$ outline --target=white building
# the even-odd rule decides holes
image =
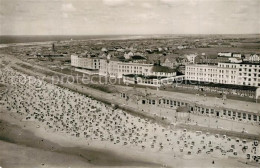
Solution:
[[[207,82],[211,82],[225,84],[245,85],[248,86],[255,86],[259,87],[260,85],[260,64],[240,63],[218,63],[218,66],[200,65],[188,65],[186,66],[185,77],[186,80],[191,80]]]
[[[171,57],[167,58],[166,58],[164,62],[160,64],[163,66],[169,67],[170,68],[174,68],[176,64],[176,59]]]
[[[240,58],[232,57],[227,59],[232,63],[242,63],[242,59]]]
[[[218,52],[218,56],[223,57],[229,57],[242,58],[242,54],[240,53],[224,52],[220,52],[219,54]]]
[[[195,63],[195,59],[197,56],[197,54],[188,54],[190,55],[186,55],[186,57],[188,61],[189,62],[193,64]]]
[[[188,80],[200,81],[211,82],[218,83],[218,71],[217,66],[204,65],[200,65],[194,64],[196,65],[187,65],[185,69],[185,79]]]
[[[100,63],[99,75],[103,76],[107,76],[116,77],[118,76],[118,63],[120,62],[116,61],[104,59],[102,59],[101,58]]]
[[[232,53],[230,52],[221,52],[217,54],[219,55],[217,56],[224,57],[232,57]]]
[[[240,53],[232,53],[232,57],[238,58],[242,58],[242,54]]]
[[[257,54],[253,54],[249,56],[249,61],[252,62],[260,62],[260,58]]]
[[[240,65],[239,63],[238,76],[238,84],[240,85],[257,86],[259,87],[260,85],[260,63],[252,63],[244,64],[246,63],[241,63]]]
[[[108,76],[112,77],[121,78],[126,74],[134,74],[149,75],[152,73],[151,69],[152,71],[153,64],[132,63],[130,62],[122,62],[115,60],[111,60],[101,59],[100,62],[100,68],[99,75],[104,76]]]
[[[121,78],[125,75],[130,74],[136,75],[151,76],[158,76],[169,77],[176,76],[176,72],[174,70],[167,67],[161,66],[155,66],[152,64],[147,64],[139,62],[123,62],[116,60],[110,59],[101,59],[100,62],[100,66],[99,75],[104,76],[108,76],[112,77]]]
[[[96,57],[86,56],[71,55],[71,66],[75,67],[76,68],[90,69],[94,70],[98,70],[100,67],[100,59]]]
[[[116,77],[121,78],[124,76],[122,75],[129,74],[136,74],[147,75],[151,75],[153,66],[153,64],[149,64],[135,63],[123,62],[119,62],[118,65],[118,76]]]
[[[133,84],[146,86],[150,86],[159,87],[163,85],[168,85],[173,83],[173,81],[180,81],[184,79],[184,75],[180,76],[165,77],[159,76],[150,76],[136,75],[130,74],[128,75],[124,75],[123,78],[123,82],[126,84]]]

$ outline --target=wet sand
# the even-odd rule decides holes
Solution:
[[[48,165],[56,167],[64,166],[81,167],[110,166],[115,167],[113,166],[153,167],[159,167],[159,164],[149,163],[141,161],[136,160],[132,160],[122,156],[119,156],[114,153],[110,151],[104,150],[99,150],[89,149],[77,147],[63,147],[58,144],[49,141],[45,139],[40,138],[36,136],[31,132],[23,129],[16,125],[10,124],[5,121],[0,120],[0,142],[1,146],[0,161],[0,166],[5,167],[26,167],[26,166],[30,167],[44,164],[45,166]],[[30,158],[28,155],[32,156],[32,162],[28,160]],[[24,158],[27,158],[28,163],[24,161]],[[35,152],[35,156],[31,154]],[[12,159],[14,158],[21,158],[19,159]],[[13,156],[11,158],[7,156]],[[38,157],[42,155],[43,157]],[[28,152],[31,151],[32,153]]]

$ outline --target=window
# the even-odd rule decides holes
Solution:
[[[226,110],[223,110],[223,115],[226,115]]]
[[[248,120],[251,120],[251,114],[248,114]]]
[[[246,119],[246,113],[243,113],[243,119]]]
[[[236,112],[233,112],[233,117],[236,117]]]

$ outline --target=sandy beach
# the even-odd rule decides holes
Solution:
[[[35,123],[30,123],[18,122],[7,114],[1,112],[0,130],[1,128],[0,137],[0,145],[1,154],[0,165],[7,168],[16,167],[22,168],[29,167],[80,167],[132,167],[163,167],[163,165],[141,161],[140,157],[144,160],[144,155],[137,157],[136,153],[130,150],[126,153],[122,153],[118,154],[114,151],[103,151],[99,149],[94,150],[93,147],[90,151],[82,142],[77,144],[71,140],[66,139],[66,142],[63,140],[61,145],[55,143],[57,136],[46,132],[46,136],[40,137],[40,131],[33,133],[29,130],[35,129]],[[244,159],[239,162],[233,158],[225,159],[221,159],[213,158],[217,164],[213,165],[210,158],[202,158],[192,159],[188,157],[186,158],[176,158],[172,157],[167,159],[167,162],[173,166],[168,165],[167,167],[176,167],[172,165],[178,165],[178,167],[194,167],[195,163],[199,167],[225,167],[229,166],[234,167],[245,167],[246,165]],[[151,159],[154,157],[163,157],[159,155],[146,153],[146,159],[165,161],[165,154],[163,159],[158,158]],[[135,155],[137,160],[129,159],[130,152]],[[254,164],[251,164],[252,167],[258,167]],[[58,137],[62,140],[65,137]],[[15,126],[13,122],[17,122]],[[4,154],[8,153],[8,155]]]
[[[37,166],[54,167],[89,167],[112,166],[128,166],[155,167],[156,164],[148,163],[136,160],[132,160],[115,154],[111,151],[95,149],[91,149],[79,147],[75,144],[74,147],[68,147],[60,146],[58,143],[52,142],[42,137],[38,137],[28,130],[29,124],[22,128],[17,125],[10,124],[6,121],[0,120],[0,127],[1,131],[0,133],[1,153],[10,153],[7,155],[1,155],[0,165],[4,167],[33,167]]]

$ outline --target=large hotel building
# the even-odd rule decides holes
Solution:
[[[114,77],[118,78],[122,78],[124,76],[122,75],[133,74],[140,74],[145,76],[152,75],[152,72],[153,64],[136,63],[130,62],[122,62],[115,60],[111,60],[101,59],[100,62],[100,66],[99,75],[106,76]]]
[[[98,70],[98,74],[102,76],[106,76],[119,78],[123,78],[124,75],[128,75],[131,74],[135,75],[152,76],[158,76],[169,77],[176,76],[176,72],[173,70],[167,67],[159,68],[157,68],[152,64],[143,63],[145,62],[139,58],[139,60],[123,61],[121,61],[117,59],[101,59],[97,57],[71,55],[71,65],[76,68],[76,70],[82,69],[89,70]]]
[[[71,66],[79,68],[88,69],[98,70],[100,67],[100,59],[97,57],[85,56],[71,55]]]
[[[216,83],[227,84],[241,85],[250,86],[254,86],[259,87],[260,85],[260,63],[218,63],[218,65],[216,66],[198,64],[188,65],[186,67],[185,74],[185,78],[186,80],[199,81]]]

